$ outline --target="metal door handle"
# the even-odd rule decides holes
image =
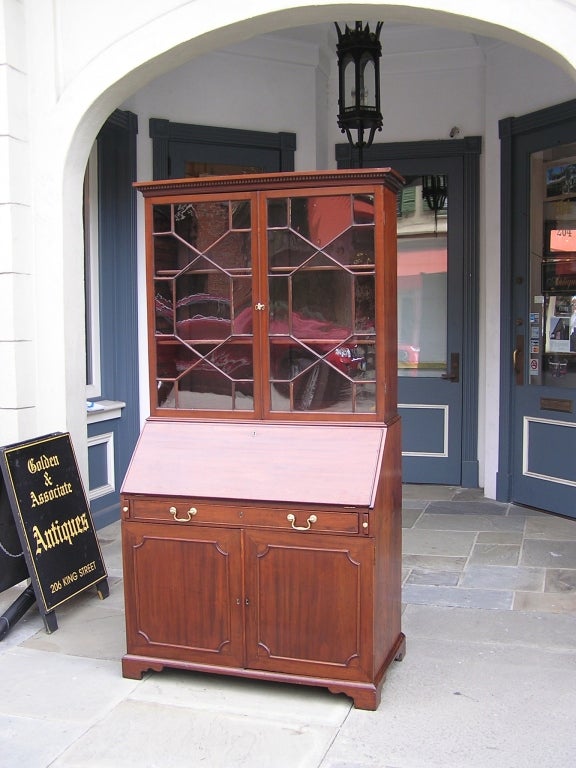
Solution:
[[[459,353],[451,353],[450,358],[450,368],[449,373],[442,374],[441,378],[445,380],[450,381],[455,383],[459,382],[459,367],[460,369],[459,360],[460,356]]]

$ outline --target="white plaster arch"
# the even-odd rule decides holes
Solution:
[[[72,432],[82,468],[86,467],[84,394],[78,383],[84,380],[83,285],[81,194],[83,175],[90,149],[102,123],[114,108],[149,81],[193,58],[266,32],[339,19],[374,19],[448,27],[503,40],[548,58],[576,78],[576,53],[571,34],[576,18],[576,8],[565,0],[550,0],[545,19],[538,3],[514,0],[478,4],[475,0],[438,0],[427,2],[351,2],[341,3],[318,0],[312,5],[284,0],[254,0],[250,3],[218,4],[216,13],[213,0],[164,3],[161,10],[156,3],[132,0],[128,22],[99,30],[95,40],[87,40],[85,57],[69,55],[67,35],[59,35],[60,63],[52,108],[43,114],[43,129],[33,137],[36,278],[40,300],[43,285],[55,285],[56,294],[49,299],[57,309],[50,324],[37,317],[38,375],[38,430],[42,432],[64,427]],[[90,28],[90,15],[114,8],[112,0],[96,4],[82,0],[62,0],[68,11],[84,16],[84,28]],[[64,339],[63,348],[54,354],[54,339]],[[48,277],[55,271],[63,276],[57,284]]]

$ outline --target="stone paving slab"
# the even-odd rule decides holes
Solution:
[[[259,718],[265,721],[269,719],[290,724],[305,723],[339,728],[346,718],[352,706],[351,698],[341,695],[334,695],[324,688],[285,684],[221,676],[171,669],[166,669],[159,673],[151,673],[130,695],[130,700],[189,708],[195,711],[218,711],[232,715]]]
[[[529,611],[555,613],[566,614],[572,616],[576,615],[576,593],[552,593],[516,592],[515,594],[513,607],[515,611]]]
[[[442,556],[468,556],[475,542],[475,534],[471,532],[440,531],[420,529],[404,529],[403,534],[403,554],[420,554]]]
[[[514,566],[518,565],[520,559],[521,549],[520,545],[509,545],[497,544],[477,543],[474,547],[469,560],[469,565],[501,565]]]
[[[523,540],[523,533],[521,530],[514,532],[510,532],[495,530],[493,531],[479,531],[476,539],[477,543],[496,544],[521,545]]]
[[[457,557],[446,557],[439,555],[438,556],[423,554],[416,554],[404,553],[402,561],[404,567],[408,570],[415,567],[433,570],[434,569],[450,571],[456,571],[461,572],[464,568],[467,562],[467,556]]]
[[[503,503],[490,500],[484,500],[460,501],[431,501],[426,508],[426,514],[448,514],[469,515],[480,516],[484,515],[497,516],[506,516],[508,509],[508,504]]]
[[[440,514],[426,510],[415,523],[415,528],[441,531],[508,532],[523,534],[524,522],[520,517],[512,518],[503,516],[484,514],[467,515],[447,512]]]
[[[573,541],[561,540],[556,541],[550,540],[526,539],[522,549],[521,564],[553,568],[576,567],[576,540]]]
[[[576,521],[567,519],[552,515],[541,515],[527,518],[525,532],[526,538],[534,539],[538,538],[554,540],[576,540]]]
[[[411,631],[408,620],[408,645],[405,660],[390,669],[379,711],[368,714],[352,710],[320,768],[509,768],[566,768],[573,763],[576,752],[576,730],[572,719],[576,704],[576,654],[549,652],[519,646],[495,647],[488,643],[464,641],[459,635],[449,611],[443,611],[444,633],[452,639],[423,638]],[[468,617],[486,612],[466,611]]]
[[[35,718],[0,716],[0,755],[4,768],[44,768],[52,765],[55,759],[72,744],[78,740],[86,730],[86,725],[75,722],[60,721],[56,723],[49,718],[47,709],[46,716]]]
[[[412,585],[424,584],[438,586],[457,586],[460,578],[460,573],[457,571],[446,571],[416,567],[411,570],[408,576],[405,583]]]
[[[546,571],[540,568],[499,566],[470,565],[462,575],[459,582],[459,586],[473,588],[519,590],[543,592],[545,585]]]
[[[191,710],[184,707],[138,701],[124,701],[105,718],[96,724],[61,756],[54,761],[51,768],[185,768],[204,765],[208,768],[273,768],[317,768],[337,733],[335,728],[307,724],[301,720],[298,725],[240,715],[231,715],[218,710],[213,711]]]
[[[411,638],[420,637],[441,640],[448,644],[454,640],[473,643],[487,643],[497,646],[527,647],[536,651],[540,650],[576,653],[575,639],[576,635],[576,614],[565,615],[530,612],[479,610],[459,608],[440,608],[423,605],[408,605],[403,616],[403,629],[408,639],[408,650]]]
[[[468,589],[460,587],[417,585],[407,583],[403,586],[402,595],[402,601],[408,604],[418,604],[441,607],[457,607],[499,610],[510,610],[513,602],[513,590],[477,589]]]

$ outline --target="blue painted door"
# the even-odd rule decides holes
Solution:
[[[509,169],[503,168],[505,195],[510,201],[510,217],[504,240],[504,265],[507,257],[506,243],[511,247],[509,298],[504,297],[504,318],[507,300],[511,309],[501,367],[509,389],[502,392],[502,414],[510,413],[510,440],[505,417],[502,424],[499,496],[519,503],[576,518],[576,141],[576,101],[563,108],[556,108],[509,121],[502,127],[504,164],[509,161]]]
[[[477,337],[478,327],[477,298],[477,261],[478,175],[479,139],[473,138],[464,141],[376,145],[364,151],[364,165],[368,167],[391,166],[405,177],[406,185],[398,199],[398,345],[399,407],[402,420],[403,481],[409,483],[435,483],[473,487],[478,485],[477,440]],[[336,147],[340,168],[350,165],[348,148]]]
[[[132,184],[136,177],[136,145],[137,119],[133,113],[117,111],[106,121],[97,138],[98,283],[99,293],[99,335],[93,335],[93,342],[99,346],[100,368],[98,380],[99,395],[88,413],[89,498],[92,515],[98,529],[119,518],[119,491],[139,433],[138,340],[137,317],[137,273],[135,195]]]

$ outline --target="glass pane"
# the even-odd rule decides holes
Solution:
[[[197,254],[187,245],[170,233],[162,235],[154,235],[154,269],[157,276],[173,275],[188,265]]]
[[[271,269],[283,269],[294,268],[302,265],[316,253],[316,249],[304,239],[297,234],[287,229],[277,229],[269,231],[268,236],[268,251],[269,265]]]
[[[307,214],[309,238],[317,248],[323,248],[340,234],[349,230],[352,223],[352,195],[331,195],[329,196],[313,197],[307,198]]]
[[[174,310],[172,290],[173,290],[173,280],[165,281],[156,280],[154,283],[155,289],[155,333],[159,335],[165,334],[174,335]]]
[[[374,195],[353,195],[353,212],[354,224],[374,224]]]
[[[156,377],[159,408],[227,410],[253,410],[254,389],[253,380],[251,241],[249,231],[240,231],[250,226],[250,201],[224,200],[154,206],[156,278],[154,303],[157,361]]]
[[[272,410],[286,412],[315,410],[348,413],[373,411],[375,407],[375,308],[373,203],[371,197],[345,194],[288,199],[289,228],[284,228],[283,205],[269,206],[268,237],[272,255],[269,265],[269,338]]]
[[[251,241],[249,232],[229,232],[205,251],[205,255],[209,259],[216,265],[227,270],[244,271],[249,270],[251,266]]]
[[[191,348],[162,346],[159,350],[159,361],[161,356],[164,362],[158,364],[159,379],[158,392],[158,406],[164,408],[226,410],[251,410],[253,406],[253,372],[251,344],[224,343],[215,345],[207,344],[199,344]]]
[[[275,353],[272,363],[271,392],[272,410],[287,412],[294,411],[327,410],[341,412],[352,412],[352,398],[353,386],[343,369],[349,369],[348,360],[344,363],[337,352],[333,352],[324,359],[305,349],[297,346],[289,347],[273,347]]]
[[[447,327],[447,234],[439,234],[435,237],[402,237],[398,239],[398,371],[400,376],[437,377],[446,371]]]
[[[531,384],[550,386],[558,388],[576,387],[576,143],[534,153],[532,157],[531,216],[530,250],[531,258],[529,337],[525,354]]]
[[[178,337],[184,340],[214,340],[225,339],[231,334],[230,298],[221,290],[220,295],[200,292],[198,288],[204,285],[204,280],[197,281],[198,276],[190,273],[177,279],[176,330]]]
[[[153,208],[153,229],[154,233],[166,233],[172,231],[172,205],[155,205]]]
[[[268,228],[284,228],[288,226],[288,200],[284,198],[278,199],[273,198],[268,200]]]
[[[354,316],[355,320],[354,325],[354,329],[356,333],[368,334],[375,335],[375,278],[374,274],[366,275],[363,274],[355,277],[354,288],[354,297],[355,307]]]

